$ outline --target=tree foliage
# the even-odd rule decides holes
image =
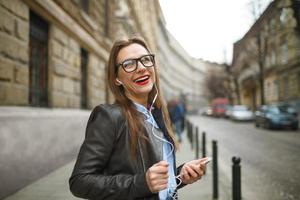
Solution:
[[[215,98],[222,97],[228,97],[228,92],[229,94],[228,87],[228,78],[224,72],[217,69],[210,69],[206,74],[204,81],[204,87],[205,95],[207,96],[208,100],[211,100]]]

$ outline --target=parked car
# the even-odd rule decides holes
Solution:
[[[229,104],[229,102],[227,98],[216,98],[212,100],[211,106],[213,114],[213,116],[218,117],[225,117],[225,114],[226,108]]]
[[[298,114],[296,108],[291,105],[284,103],[280,103],[282,104],[278,104],[278,105],[287,107],[287,111],[292,114],[296,116],[297,118],[298,116]]]
[[[285,105],[263,105],[259,110],[255,112],[255,126],[258,127],[263,127],[268,129],[285,128],[291,128],[294,130],[298,130],[299,124],[297,114],[292,107]]]
[[[243,105],[235,105],[231,108],[230,115],[230,119],[237,121],[252,121],[253,119],[253,113],[247,106]]]
[[[212,116],[212,108],[210,107],[204,107],[200,109],[199,108],[198,114],[200,114],[204,116]]]
[[[227,105],[226,107],[225,114],[225,118],[230,118],[230,116],[232,112],[232,107],[234,106],[230,105]]]

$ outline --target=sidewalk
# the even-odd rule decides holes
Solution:
[[[73,161],[31,184],[27,186],[11,196],[4,200],[74,200],[78,198],[72,196],[69,190],[68,179],[70,175],[74,165],[74,161]],[[207,172],[205,176],[199,181],[191,185],[189,185],[179,190],[179,198],[182,200],[212,200],[212,171],[211,169],[212,163],[209,163],[207,167]],[[195,155],[194,151],[191,150],[188,141],[186,137],[186,133],[184,133],[184,138],[183,143],[181,143],[180,151],[177,154],[177,160],[178,164],[194,159]],[[230,200],[229,196],[226,191],[222,185],[223,180],[220,180],[219,187],[219,200]],[[219,180],[221,176],[219,173]]]
[[[182,187],[179,191],[179,199],[182,200],[212,200],[213,190],[212,185],[213,187],[212,166],[212,162],[211,162],[207,164],[207,168],[206,173],[199,181],[191,185],[188,185],[183,188]],[[186,131],[183,136],[184,136],[184,140],[181,144],[180,149],[177,153],[177,158],[176,156],[178,166],[183,163],[191,160],[195,159],[195,150],[192,150],[188,141],[188,139],[186,136]],[[220,165],[219,167],[219,196],[218,200],[230,200],[230,194],[228,190],[228,186],[229,182],[223,178],[222,172],[220,169]],[[207,153],[208,157],[212,155],[210,151],[208,150],[212,148],[207,148],[208,152]],[[199,154],[201,158],[201,151]]]
[[[33,183],[25,187],[16,193],[4,199],[7,200],[73,200],[80,199],[73,196],[72,195],[69,190],[68,179],[70,175],[74,165],[74,162],[71,162],[40,179]]]
[[[70,162],[76,157],[79,147],[83,140],[86,125],[90,112],[86,110],[55,108],[18,107],[0,106],[0,181],[0,200],[25,187],[48,174]],[[38,194],[49,192],[44,190]],[[34,200],[40,198],[28,198]],[[32,189],[39,188],[39,186]]]

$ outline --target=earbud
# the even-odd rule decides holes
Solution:
[[[123,84],[117,77],[116,80],[119,84],[123,85]]]

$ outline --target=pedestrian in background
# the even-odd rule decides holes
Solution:
[[[110,105],[100,105],[94,108],[87,123],[85,138],[80,150],[74,169],[69,181],[71,192],[78,197],[88,199],[106,199],[117,200],[145,199],[149,200],[168,199],[177,199],[177,189],[200,179],[205,171],[205,158],[190,161],[176,168],[175,153],[177,147],[166,106],[160,91],[159,77],[157,73],[154,54],[150,52],[144,40],[138,37],[127,39],[119,40],[114,43],[110,53],[107,76],[110,89],[115,98],[115,103]]]
[[[184,127],[185,115],[185,108],[183,102],[182,103],[179,99],[175,99],[171,101],[169,106],[168,107],[170,113],[170,117],[173,124],[173,128],[176,134],[178,142],[181,143],[182,141],[182,135]]]

